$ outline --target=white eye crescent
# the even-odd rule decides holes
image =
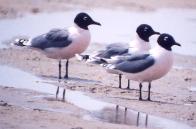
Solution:
[[[164,36],[164,41],[167,41],[168,39],[167,35],[165,38]]]
[[[86,21],[88,17],[83,17],[83,21],[84,19]]]
[[[146,26],[144,29],[145,33],[148,29]]]

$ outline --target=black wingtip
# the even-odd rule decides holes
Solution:
[[[85,55],[75,54],[76,58],[81,61],[84,61],[82,60],[86,61],[91,57],[89,55]]]
[[[103,64],[107,64],[108,62],[104,59],[101,58],[100,60]]]
[[[27,46],[23,44],[25,43],[24,42],[28,40],[24,39],[16,39],[14,43],[13,44],[17,46]]]

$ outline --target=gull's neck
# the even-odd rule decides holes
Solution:
[[[84,29],[80,27],[76,24],[74,23],[70,28],[69,26],[68,32],[69,30],[70,34],[74,34],[88,32],[89,34],[89,30]]]
[[[129,52],[132,53],[145,52],[149,50],[150,48],[151,47],[149,42],[147,42],[140,38],[138,34],[136,34],[135,39],[129,43]]]
[[[80,31],[89,31],[80,27],[76,24],[74,23],[75,24],[71,27],[73,27]]]
[[[169,51],[159,45],[157,45],[148,52],[154,57],[169,56],[167,57],[172,56],[173,56],[173,52],[171,51]]]

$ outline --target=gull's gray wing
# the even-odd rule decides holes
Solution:
[[[33,47],[38,48],[44,50],[42,49],[51,48],[59,48],[66,47],[70,45],[72,41],[69,37],[69,34],[67,30],[57,29],[53,29],[51,30],[47,33],[36,37],[31,40],[31,47]]]
[[[105,58],[109,59],[110,58],[113,56],[120,55],[127,53],[128,53],[128,46],[127,44],[119,43],[114,43],[107,45],[105,49],[103,50],[97,51],[96,57]]]
[[[121,47],[119,46],[120,47],[114,46],[116,47],[107,47],[106,50],[103,50],[98,53],[100,54],[97,54],[97,57],[104,58],[108,58],[108,59],[112,57],[113,56],[122,55],[126,53],[128,53],[128,48]]]
[[[128,73],[137,73],[143,71],[148,68],[152,66],[155,62],[155,59],[151,56],[148,54],[143,54],[138,55],[134,55],[131,57],[129,58],[131,59],[123,60],[120,61],[116,64],[114,64],[114,69],[115,69]]]
[[[148,54],[136,54],[126,53],[124,54],[123,54],[117,57],[118,58],[115,62],[115,64],[121,63],[125,61],[131,61],[144,59],[150,55]]]
[[[149,57],[151,55],[149,54],[132,54],[129,53],[121,55],[124,56],[127,61],[132,61],[139,60],[143,60]]]
[[[106,46],[106,50],[111,48],[115,48],[119,47],[124,48],[128,48],[130,46],[126,43],[112,43]]]

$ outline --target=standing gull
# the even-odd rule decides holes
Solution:
[[[73,26],[66,29],[53,29],[46,33],[30,39],[17,39],[14,44],[20,46],[27,46],[31,48],[34,48],[44,53],[47,57],[60,60],[59,61],[59,79],[61,79],[61,61],[62,59],[66,59],[66,73],[64,77],[64,78],[68,78],[68,71],[69,59],[75,56],[76,53],[81,53],[86,50],[90,42],[91,36],[88,27],[90,25],[101,25],[101,24],[93,20],[87,13],[82,12],[78,14],[77,14],[74,20],[74,24]]]
[[[154,35],[155,34],[161,34],[158,32],[154,31],[152,27],[150,25],[146,24],[142,24],[138,26],[136,30],[136,35],[135,39],[130,42],[128,47],[124,44],[116,43],[110,44],[107,46],[106,46],[105,50],[101,50],[94,53],[96,54],[90,55],[82,55],[76,54],[77,58],[80,60],[86,60],[86,62],[97,64],[102,64],[106,63],[102,60],[102,58],[107,59],[112,59],[112,60],[117,58],[118,60],[118,56],[120,56],[128,54],[139,53],[148,51],[150,49],[150,45],[149,40],[150,36]],[[119,88],[121,88],[121,82],[122,74],[117,72],[109,71],[107,72],[120,75],[119,76]],[[129,90],[130,84],[129,79],[128,81],[128,87],[127,87]]]
[[[66,65],[66,73],[64,77],[64,78],[68,78],[68,67],[69,59],[75,56],[76,53],[81,53],[86,50],[90,42],[90,38],[91,38],[88,26],[93,24],[98,25],[102,25],[99,23],[94,21],[88,14],[84,13],[78,13],[74,20],[74,26],[70,27],[67,29],[53,29],[49,31],[50,32],[38,36],[31,39],[17,39],[15,43],[15,45],[22,46],[28,46],[35,49],[39,50],[44,53],[47,57],[60,60],[59,61],[59,79],[61,79],[61,62],[62,58],[67,60]]]
[[[178,43],[177,43],[171,35],[165,33],[160,35],[157,41],[158,45],[150,50],[148,54],[133,54],[129,56],[125,56],[124,59],[119,59],[116,63],[112,64],[108,64],[106,67],[107,70],[113,70],[117,71],[126,76],[127,79],[133,80],[139,82],[139,86],[140,90],[139,100],[142,100],[142,84],[143,82],[147,82],[149,83],[148,90],[148,96],[147,100],[151,101],[150,94],[151,86],[151,82],[160,78],[167,74],[171,68],[173,63],[173,58],[172,47],[173,45],[182,46]]]

